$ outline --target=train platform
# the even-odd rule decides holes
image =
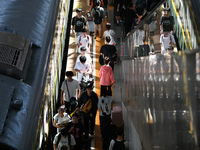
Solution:
[[[92,60],[94,70],[92,75],[95,81],[95,89],[94,89],[98,96],[99,99],[100,95],[100,86],[99,82],[100,80],[99,76],[99,72],[101,65],[100,66],[99,61],[100,49],[103,44],[104,46],[104,39],[100,39],[97,35],[96,39],[92,36],[91,35],[92,40],[92,44],[90,48],[90,49]],[[68,51],[68,55],[67,62],[66,71],[73,71],[74,73],[74,68],[76,61],[76,59],[79,54],[76,53],[75,36],[75,35],[70,34],[69,46]],[[99,109],[97,112],[95,124],[95,137],[93,138],[91,138],[91,149],[100,150],[102,149],[102,140],[100,130]],[[83,11],[83,16],[89,9],[89,0],[74,0],[73,10],[72,17],[76,15],[76,10],[77,8],[81,8]],[[103,22],[103,33],[105,29],[105,23],[110,22],[108,19]],[[113,12],[113,6],[108,6],[108,11],[111,10],[110,12]],[[73,78],[77,79],[77,75]],[[109,14],[109,15],[113,16],[113,14]]]

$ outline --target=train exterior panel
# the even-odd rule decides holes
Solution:
[[[26,75],[16,77],[12,69],[8,68],[12,66],[7,65],[3,58],[6,58],[1,52],[5,52],[5,47],[11,52],[17,49],[21,52],[21,49],[14,47],[9,44],[5,46],[2,42],[0,46],[0,63],[7,66],[4,71],[0,71],[0,108],[1,106],[0,113],[0,149],[14,149],[18,150],[37,149],[42,149],[41,146],[45,147],[47,141],[49,129],[49,122],[51,122],[51,116],[53,113],[53,103],[55,103],[58,95],[54,90],[58,88],[60,77],[64,43],[63,42],[65,38],[64,34],[66,31],[66,23],[69,19],[64,17],[69,15],[70,1],[66,0],[61,1],[49,0],[42,0],[28,1],[24,0],[8,1],[1,0],[0,21],[0,29],[2,33],[17,35],[30,41],[29,47],[27,52],[29,55],[28,61],[24,61],[28,67],[21,70],[26,69]],[[17,43],[17,40],[11,38],[11,43]],[[17,60],[22,57],[17,56]],[[57,40],[59,46],[56,45]]]

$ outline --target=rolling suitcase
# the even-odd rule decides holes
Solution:
[[[118,127],[122,127],[123,126],[122,111],[122,110],[120,106],[117,106],[113,107],[111,118],[112,118],[112,124],[116,125]]]

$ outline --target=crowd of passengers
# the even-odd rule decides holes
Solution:
[[[98,34],[100,39],[105,39],[105,44],[101,46],[99,60],[101,67],[99,73],[101,89],[100,94],[100,99],[93,90],[94,86],[94,81],[90,79],[94,70],[90,53],[90,47],[92,43],[91,37],[88,33],[85,16],[82,15],[82,9],[78,8],[76,11],[77,15],[72,18],[72,34],[75,34],[76,42],[75,42],[78,55],[74,69],[74,70],[78,75],[78,80],[73,79],[74,75],[72,71],[67,71],[65,75],[67,78],[62,82],[61,91],[60,106],[57,113],[54,117],[53,125],[57,128],[57,134],[56,134],[53,142],[54,150],[75,149],[75,150],[90,149],[90,138],[94,137],[95,119],[97,113],[97,109],[100,109],[99,118],[100,116],[100,127],[103,144],[102,149],[105,150],[115,150],[119,149],[121,150],[129,148],[126,140],[124,140],[124,132],[122,127],[117,128],[112,122],[111,117],[113,103],[112,90],[115,86],[115,82],[113,73],[114,69],[114,64],[118,62],[118,54],[116,49],[115,34],[114,30],[111,29],[111,23],[106,23],[106,30],[102,33],[103,22],[108,19],[107,6],[109,1],[101,0],[91,0],[90,2],[91,6],[88,13],[87,19],[93,18],[95,26],[94,27],[95,39]],[[138,0],[133,6],[133,1],[129,0],[121,1],[123,0],[116,0],[114,3],[115,16],[116,20],[116,26],[123,22],[125,27],[125,33],[128,34],[135,25],[139,24],[144,17],[148,14],[159,1],[153,0]],[[166,23],[173,20],[169,15],[169,9],[166,9],[163,17],[160,22],[160,41],[162,44],[162,53],[165,53],[167,47],[175,43],[173,36],[169,33],[174,32],[174,24],[172,21],[172,27],[167,27]]]
[[[122,127],[118,127],[112,123],[111,117],[113,97],[112,96],[112,90],[115,86],[115,82],[113,73],[114,65],[118,60],[118,54],[115,45],[115,32],[111,28],[111,24],[107,22],[106,26],[107,30],[101,33],[104,19],[106,14],[101,6],[101,1],[91,0],[91,8],[88,10],[93,18],[95,26],[94,32],[99,35],[100,39],[105,39],[105,44],[101,47],[99,61],[101,65],[99,73],[101,90],[99,99],[97,95],[93,90],[94,86],[94,81],[91,77],[94,70],[91,57],[90,48],[92,41],[87,29],[85,16],[82,15],[82,9],[78,8],[76,11],[77,15],[72,18],[72,28],[71,33],[75,35],[76,42],[75,43],[78,54],[74,68],[74,72],[76,72],[78,76],[77,80],[73,78],[74,74],[73,71],[67,71],[65,74],[67,78],[62,82],[61,89],[60,107],[59,107],[58,112],[54,117],[53,126],[57,128],[57,133],[54,138],[53,144],[54,150],[83,150],[81,149],[90,150],[90,139],[94,137],[95,131],[95,118],[97,113],[97,109],[101,109],[99,114],[101,135],[103,143],[102,148],[104,150],[116,150],[120,148],[120,150],[127,149],[128,145],[127,141],[124,138],[124,132]],[[99,13],[99,16],[96,14]]]

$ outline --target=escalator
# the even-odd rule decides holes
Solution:
[[[176,45],[172,51],[162,54],[161,55],[160,38],[160,26],[159,24],[160,18],[163,14],[163,4],[158,4],[152,12],[125,38],[121,38],[121,47],[126,47],[120,50],[121,64],[121,71],[120,73],[123,78],[120,84],[121,87],[122,105],[124,117],[125,134],[128,141],[133,143],[129,145],[129,149],[162,150],[184,150],[199,149],[200,136],[200,117],[199,92],[200,86],[199,82],[200,70],[199,66],[200,58],[198,30],[198,21],[191,17],[199,11],[191,11],[193,3],[188,2],[185,0],[167,0],[167,5],[170,9],[175,22],[175,29]],[[149,21],[153,16],[157,15],[156,20]],[[148,53],[146,52],[148,48]]]

